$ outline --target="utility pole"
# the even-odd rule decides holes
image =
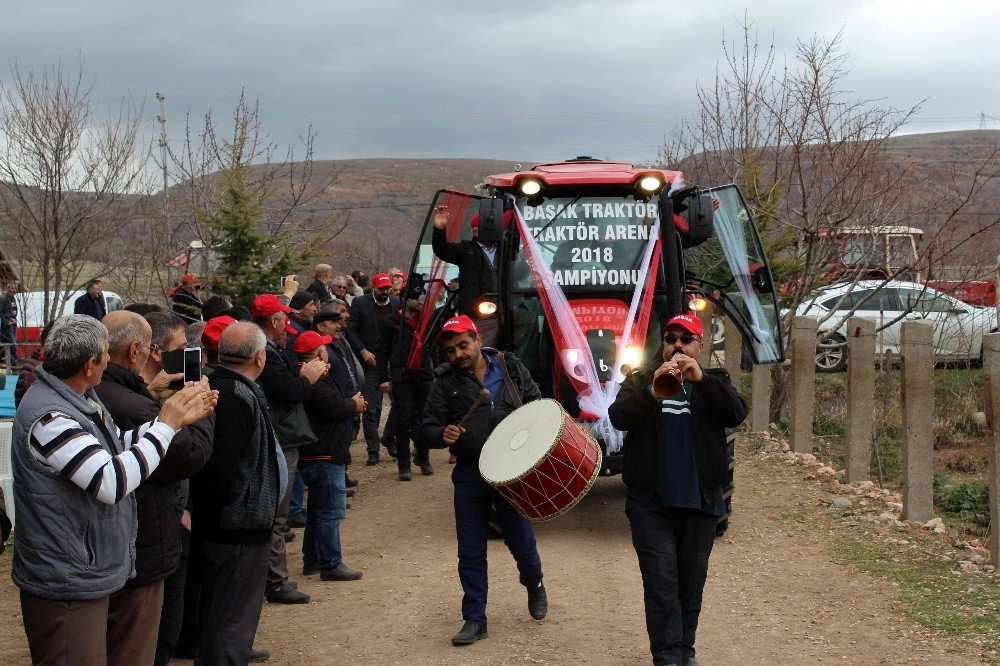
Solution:
[[[164,210],[166,210],[166,206],[168,199],[168,182],[167,159],[167,148],[166,127],[165,112],[164,108],[165,100],[165,96],[158,92],[155,95],[160,107],[160,113],[157,117],[157,121],[160,125],[160,140],[159,145],[161,152],[161,158],[163,177],[163,188]]]
[[[164,226],[166,251],[173,257],[173,244],[170,222],[168,212],[168,203],[169,199],[168,190],[167,145],[165,111],[165,96],[158,92],[154,95],[159,102],[160,112],[156,119],[160,126],[160,145],[163,180],[163,202],[162,211]],[[167,283],[170,284],[170,268],[167,264]]]

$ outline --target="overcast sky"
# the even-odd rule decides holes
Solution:
[[[0,53],[24,71],[45,69],[60,56],[71,71],[83,55],[95,98],[114,111],[126,94],[145,99],[146,133],[158,133],[156,91],[164,94],[169,141],[181,139],[187,113],[197,120],[211,109],[219,121],[227,120],[242,89],[260,103],[265,129],[284,146],[313,125],[318,159],[467,157],[548,162],[580,155],[644,162],[655,158],[657,147],[682,118],[694,114],[696,83],[710,83],[723,55],[722,41],[740,38],[738,20],[747,15],[764,45],[774,42],[781,57],[793,61],[796,42],[816,35],[831,38],[840,32],[850,74],[841,82],[848,99],[877,99],[882,107],[908,108],[926,99],[907,133],[979,128],[983,112],[989,129],[1000,129],[1000,91],[995,35],[1000,22],[1000,4],[969,0],[841,0],[837,2],[703,0],[695,3],[670,0],[433,1],[249,0],[176,0],[154,3],[131,0],[0,0]],[[9,79],[9,65],[0,62],[0,78]]]

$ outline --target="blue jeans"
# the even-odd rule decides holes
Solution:
[[[346,492],[345,477],[346,465],[322,461],[299,461],[299,471],[305,484],[309,490],[309,500],[306,511],[306,524],[304,532],[302,549],[304,566],[325,569],[337,567],[341,563],[342,553],[339,527],[346,515]]]
[[[463,592],[462,612],[464,620],[470,620],[485,627],[488,584],[487,548],[490,508],[495,507],[505,543],[516,561],[520,583],[527,588],[537,587],[542,580],[542,569],[531,522],[523,517],[491,486],[483,479],[475,465],[460,463],[455,465],[452,474],[459,562],[459,574]]]
[[[646,625],[654,665],[681,663],[683,658],[695,657],[695,639],[710,556],[715,538],[716,516],[693,509],[665,508],[649,504],[634,504],[625,509],[631,528],[633,545],[637,555],[643,584]]]
[[[301,474],[297,471],[292,489],[292,493],[289,506],[289,516],[300,513],[303,509],[305,485],[302,479]]]

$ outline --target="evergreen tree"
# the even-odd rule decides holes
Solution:
[[[311,246],[301,249],[291,247],[289,234],[262,234],[259,230],[259,220],[264,216],[264,205],[272,193],[253,186],[251,165],[242,159],[244,152],[240,143],[224,143],[225,163],[217,173],[222,185],[221,197],[211,210],[194,210],[195,217],[209,230],[208,243],[218,263],[210,282],[213,292],[230,296],[234,303],[248,305],[257,294],[281,292],[281,278],[310,263],[315,254]]]

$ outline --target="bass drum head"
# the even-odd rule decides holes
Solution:
[[[480,472],[484,479],[493,484],[501,484],[515,480],[534,469],[558,443],[563,428],[565,411],[557,401],[550,399],[541,399],[526,404],[514,411],[498,424],[487,440],[480,456],[479,464]]]

